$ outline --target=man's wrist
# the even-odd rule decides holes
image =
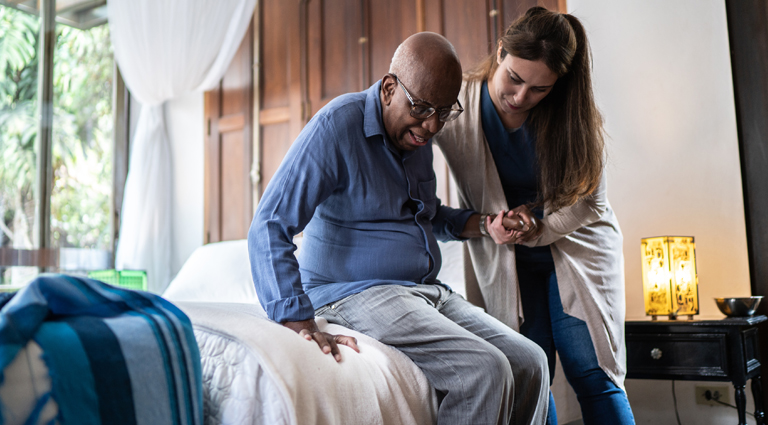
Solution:
[[[308,330],[310,332],[315,332],[319,331],[319,330],[315,321],[314,318],[306,320],[300,321],[288,321],[281,323],[284,326],[295,331],[297,333],[304,329]]]

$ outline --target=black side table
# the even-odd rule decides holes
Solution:
[[[746,400],[745,391],[746,381],[750,378],[755,405],[755,417],[758,425],[765,425],[760,380],[760,365],[758,351],[758,324],[767,320],[765,315],[740,318],[727,318],[719,320],[699,320],[627,321],[625,325],[627,353],[627,379],[664,379],[732,382],[735,388],[735,398],[740,425],[746,425]]]

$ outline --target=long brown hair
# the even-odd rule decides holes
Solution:
[[[585,29],[575,16],[550,11],[542,7],[533,7],[511,24],[499,41],[502,59],[508,54],[530,61],[542,61],[559,77],[551,92],[535,107],[530,111],[529,122],[536,133],[536,145],[539,174],[539,198],[535,204],[549,206],[553,211],[573,204],[580,198],[591,194],[599,183],[603,171],[604,139],[602,118],[594,100],[591,81],[591,59]],[[465,79],[472,81],[491,79],[498,67],[496,50],[473,69],[465,73]]]

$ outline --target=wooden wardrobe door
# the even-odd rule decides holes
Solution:
[[[367,0],[368,15],[367,36],[368,56],[365,61],[367,77],[364,88],[368,88],[372,84],[380,79],[388,72],[392,56],[401,42],[411,35],[421,31],[419,27],[419,7],[420,1],[406,0],[391,0],[384,2],[373,0]]]
[[[246,238],[253,214],[253,206],[251,175],[252,146],[253,62],[253,24],[252,22],[233,60],[217,88],[205,93],[205,103],[204,112],[207,124],[205,167],[205,209],[204,228],[206,235],[206,243]]]
[[[367,43],[367,31],[366,2],[362,0],[311,0],[309,4],[307,27],[308,35],[308,49],[306,53],[308,68],[306,83],[311,117],[331,100],[342,94],[363,90],[365,77],[363,67],[367,59],[364,51]]]
[[[305,104],[301,80],[302,76],[302,52],[306,50],[305,43],[302,39],[305,33],[306,10],[308,1],[260,0],[258,5],[260,18],[258,78],[259,124],[259,143],[258,194],[262,193],[291,145],[301,130],[305,122],[303,116],[308,114],[308,106]]]
[[[308,97],[311,107],[311,114],[315,113],[332,99],[342,94],[364,90],[380,79],[388,72],[390,60],[397,47],[405,38],[417,32],[417,8],[413,0],[391,0],[386,2],[367,0],[313,0],[309,2],[308,19],[308,77],[306,81]]]

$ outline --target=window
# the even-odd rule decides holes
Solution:
[[[51,246],[56,248],[71,247],[109,250],[111,245],[110,212],[112,181],[112,72],[114,66],[108,28],[105,24],[85,31],[58,24],[56,46],[54,51],[53,184],[51,195]]]
[[[9,267],[8,259],[12,250],[53,249],[57,257],[55,270],[78,270],[110,267],[112,260],[114,228],[113,164],[114,139],[113,135],[114,117],[113,104],[114,66],[108,25],[101,25],[83,29],[56,23],[52,49],[40,49],[41,18],[31,13],[0,5],[0,247],[6,255],[0,256],[0,285],[18,286],[27,283],[41,270],[37,267]],[[52,118],[46,118],[39,91],[47,83],[51,89],[46,92],[52,101]],[[41,142],[40,133],[47,119],[53,124],[49,143]],[[44,72],[40,61],[52,62],[52,72]],[[40,1],[40,7],[53,7],[53,1]],[[43,50],[53,58],[40,56]],[[51,166],[44,164],[47,153]],[[58,16],[58,21],[71,22]]]

